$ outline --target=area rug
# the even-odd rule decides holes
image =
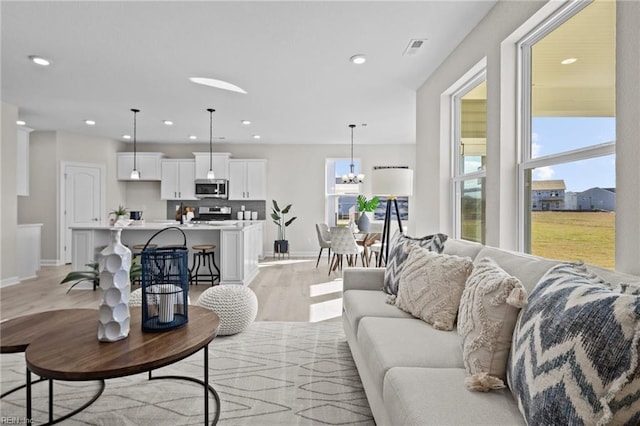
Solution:
[[[238,335],[215,338],[209,348],[210,381],[222,399],[219,425],[375,425],[340,322],[314,323],[257,322]],[[68,425],[201,425],[203,421],[203,391],[201,386],[190,382],[173,380],[147,380],[146,373],[133,376],[107,380],[105,391],[95,403],[82,412],[59,424]],[[80,406],[98,390],[98,382],[68,382],[56,381],[54,387],[54,412],[56,418]],[[24,354],[2,354],[0,358],[1,367],[0,386],[3,392],[25,381]],[[203,351],[172,365],[154,371],[154,375],[182,375],[203,379]],[[2,418],[23,419],[25,414],[25,392],[19,391],[4,398],[0,406]],[[33,415],[35,424],[44,424],[48,418],[46,381],[33,386]],[[211,397],[210,406],[212,419],[215,401]]]

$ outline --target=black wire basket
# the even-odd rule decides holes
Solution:
[[[142,267],[142,332],[159,332],[172,330],[185,326],[188,321],[188,295],[189,285],[188,252],[186,245],[186,236],[182,230],[176,227],[167,227],[153,235],[147,242],[142,251],[141,261]],[[149,244],[158,234],[173,229],[179,231],[183,237],[183,245],[148,248]]]

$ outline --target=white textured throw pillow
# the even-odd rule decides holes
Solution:
[[[407,247],[408,256],[401,277],[397,297],[395,303],[397,307],[430,324],[435,328],[441,330],[453,330],[459,306],[461,296],[467,279],[473,268],[473,264],[470,258],[465,258],[453,255],[437,254],[415,245]]]
[[[464,381],[468,389],[484,392],[505,387],[506,372],[513,333],[520,309],[526,302],[526,291],[520,281],[503,270],[491,258],[483,258],[477,263],[468,279],[461,299],[458,317],[458,332],[462,338],[463,361],[466,369],[470,376]]]

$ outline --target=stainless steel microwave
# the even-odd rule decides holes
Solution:
[[[195,182],[195,194],[197,198],[217,198],[228,199],[228,180],[224,179],[197,179]]]

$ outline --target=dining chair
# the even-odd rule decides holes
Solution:
[[[320,246],[320,250],[316,264],[316,268],[317,268],[324,248],[328,248],[328,253],[327,262],[329,263],[331,256],[331,238],[328,225],[321,223],[317,223],[316,227],[318,242]]]
[[[351,230],[347,227],[330,227],[331,243],[331,247],[333,251],[333,255],[329,270],[329,274],[334,270],[338,269],[342,270],[343,258],[346,254],[348,266],[355,266],[357,262],[357,257],[360,256],[362,261],[362,265],[364,265],[363,247],[357,245],[356,240]]]

